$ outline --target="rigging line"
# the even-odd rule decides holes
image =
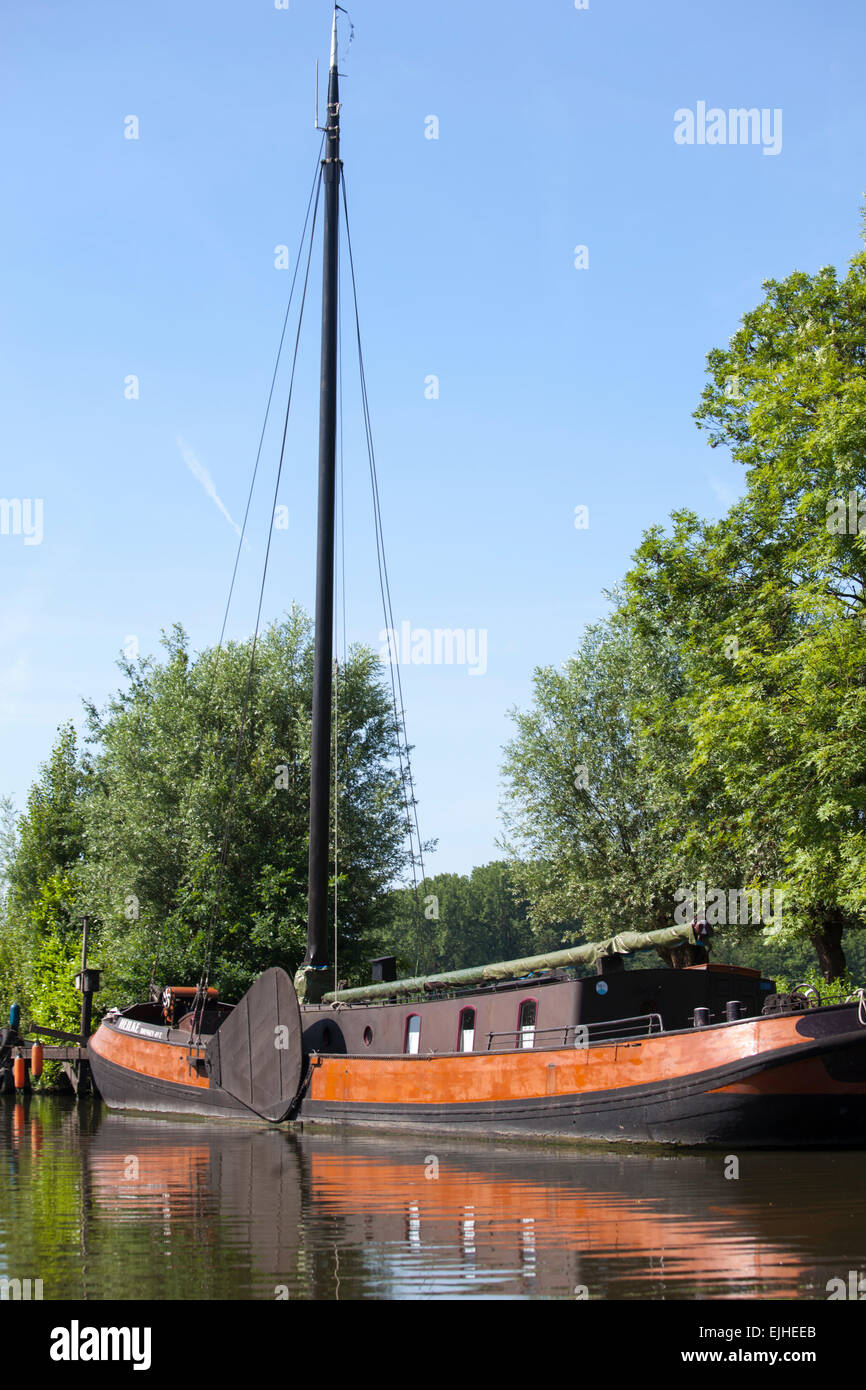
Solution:
[[[258,602],[255,629],[252,644],[230,792],[225,828],[220,857],[216,889],[209,928],[199,994],[202,1001],[202,1013],[210,971],[217,913],[220,905],[222,886],[227,859],[231,825],[242,749],[246,731],[253,674],[273,532],[273,522],[285,456],[287,433],[292,401],[304,310],[307,295],[321,185],[321,169],[313,215],[313,219],[295,342],[279,460],[275,483],[272,509]]]
[[[258,602],[255,628],[252,645],[234,769],[226,827],[222,850],[215,908],[218,904],[223,872],[227,856],[229,833],[241,751],[246,729],[250,692],[261,619],[261,615],[270,553],[273,536],[273,520],[285,456],[285,452],[305,303],[309,284],[309,277],[319,199],[317,192],[305,274],[304,287],[295,342],[290,381],[272,509]],[[317,187],[321,188],[321,177]]]
[[[415,797],[401,678],[389,645],[389,664],[398,736],[398,753],[405,804],[414,893],[417,907],[417,880],[413,847],[410,802],[415,814],[415,823],[422,877],[426,878],[423,865],[423,849],[417,815],[417,802]],[[368,398],[360,335],[360,328],[348,218],[348,211],[346,207],[347,236],[352,264],[363,406],[372,484],[380,583],[386,624],[394,631],[393,611],[384,542],[384,535]],[[404,772],[402,750],[399,739],[400,724],[402,728],[406,752],[406,769]]]
[[[378,507],[378,495],[373,462],[370,462],[374,508],[374,519],[380,587],[385,623],[394,629],[393,613],[390,607],[390,595],[387,591],[387,576],[384,563],[384,544],[381,526],[381,514]],[[403,745],[400,741],[400,729],[402,724],[408,759],[408,740],[403,713],[402,689],[398,700],[393,653],[389,643],[389,668],[397,741],[397,749],[402,791],[406,802],[406,772],[403,763]],[[362,366],[362,398],[369,460],[372,447],[371,428],[365,396],[365,386]],[[411,842],[411,827],[409,807],[406,803],[407,829],[410,840],[410,854],[414,870],[414,855]]]
[[[218,656],[222,646],[242,548],[257,474],[261,457],[266,430],[268,422],[293,298],[302,256],[314,194],[318,205],[318,193],[321,175],[321,159],[326,136],[323,134],[313,183],[308,203],[291,285],[289,299],[281,333],[276,361],[268,396],[263,426],[261,432],[252,480],[245,511],[220,638],[217,650]]]
[[[345,535],[345,502],[344,457],[343,392],[342,329],[342,318],[338,322],[338,381],[339,403],[339,437],[340,441],[339,460],[339,485],[340,577],[341,599],[343,631],[343,646],[342,651],[344,666],[347,659],[347,615],[346,592]]]
[[[339,501],[340,577],[343,640],[342,647],[344,668],[347,660],[345,533],[344,441],[343,396],[342,316],[338,320],[338,405],[339,427],[339,478],[338,497]],[[338,909],[339,887],[338,838],[339,800],[338,759],[339,687],[340,663],[334,660],[334,742],[333,761],[334,783],[334,991],[338,993],[338,934],[339,916]],[[338,629],[338,619],[335,611],[334,627]],[[338,632],[334,648],[339,649]]]
[[[375,523],[380,582],[386,625],[395,633],[391,595],[384,544],[384,537],[369,406],[360,329],[360,321],[347,200],[345,174],[341,170],[341,182],[353,294],[363,410],[373,493]],[[412,845],[412,818],[414,818],[422,883],[426,883],[423,847],[420,831],[405,718],[405,709],[399,664],[394,661],[393,644],[389,642],[389,661],[396,720],[398,721],[398,755],[406,809],[415,904],[418,912],[418,887],[414,852]],[[406,752],[406,773],[403,772],[403,760],[399,734],[401,724]]]
[[[227,624],[255,486],[288,324],[312,206],[321,175],[321,160],[325,139],[323,134],[301,236],[277,353],[245,509],[223,619],[204,705],[200,735],[196,752],[200,754],[204,740],[207,721],[219,666]],[[164,940],[167,922],[164,918],[153,963],[149,994],[153,992],[159,960]],[[178,905],[180,909],[188,902],[194,890],[191,885]]]
[[[334,992],[338,993],[338,910],[339,888],[338,865],[338,828],[339,806],[338,760],[339,696],[339,682],[340,670],[339,663],[335,659],[334,664],[334,754],[333,759],[334,781]]]
[[[355,38],[355,30],[354,23],[352,22],[350,12],[340,5],[338,4],[334,7],[344,14],[345,14],[350,26],[350,35],[348,44],[346,48],[346,57],[348,57],[348,52]]]

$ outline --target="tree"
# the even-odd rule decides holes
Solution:
[[[13,994],[32,1017],[47,1026],[76,1027],[81,1004],[72,981],[80,956],[80,911],[77,878],[84,846],[83,810],[87,787],[87,772],[79,756],[76,733],[71,722],[59,729],[55,748],[29,793],[27,808],[14,834],[7,818],[3,935],[4,983],[11,998]]]
[[[393,920],[377,941],[380,954],[396,954],[400,978],[469,968],[489,962],[519,958],[559,947],[564,929],[558,926],[535,933],[530,922],[526,906],[517,889],[511,865],[502,861],[474,868],[470,875],[440,874],[426,879],[416,895],[413,889],[400,889],[393,894]]]
[[[673,924],[677,888],[685,881],[689,827],[694,823],[695,808],[684,782],[689,760],[688,732],[681,721],[660,719],[657,711],[674,705],[684,678],[676,646],[661,628],[637,626],[619,606],[606,621],[587,628],[576,654],[562,669],[544,668],[535,672],[533,707],[526,713],[512,712],[518,733],[505,750],[506,797],[504,818],[515,878],[529,900],[531,920],[536,927],[579,918],[589,939],[599,939],[621,930],[651,930]]]
[[[3,796],[0,800],[0,1011],[5,1019],[9,1005],[19,997],[20,964],[21,954],[19,943],[19,934],[14,931],[9,909],[10,875],[16,847],[16,818],[11,798]]]
[[[812,276],[797,272],[780,283],[768,281],[764,302],[746,316],[727,349],[710,353],[706,388],[696,418],[714,447],[726,444],[745,469],[746,494],[719,523],[701,523],[692,513],[676,513],[670,536],[657,529],[646,536],[626,584],[632,616],[673,625],[679,634],[691,676],[679,708],[695,740],[689,778],[717,775],[722,791],[707,811],[706,845],[727,852],[746,880],[774,880],[784,891],[784,933],[811,940],[828,981],[844,972],[843,931],[863,926],[866,909],[866,314],[866,255],[860,254],[841,282],[829,266]]]
[[[121,1002],[146,988],[155,955],[160,981],[196,982],[207,960],[211,979],[226,998],[237,997],[265,967],[280,963],[292,974],[305,950],[312,661],[311,623],[296,609],[259,638],[252,667],[250,641],[193,656],[179,626],[164,638],[166,659],[120,663],[127,682],[102,713],[89,706],[93,785],[85,807],[86,861],[81,871],[82,899],[99,924],[106,975],[105,1001]],[[338,678],[337,752],[340,967],[350,972],[359,968],[362,941],[385,915],[388,887],[405,868],[405,806],[395,762],[398,745],[394,715],[374,653],[354,648]]]
[[[15,856],[17,840],[16,821],[13,802],[8,796],[0,797],[0,920],[5,920],[5,913],[10,887],[10,875]]]
[[[76,733],[73,725],[69,723],[58,730],[58,737],[49,761],[41,768],[39,778],[30,791],[26,811],[19,824],[16,843],[8,871],[10,909],[13,915],[39,917],[45,886],[53,878],[68,876],[81,857],[83,846],[83,805],[86,788],[86,775],[79,758]],[[73,909],[71,890],[62,906],[56,905],[55,910],[69,922]]]

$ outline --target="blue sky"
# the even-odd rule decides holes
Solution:
[[[846,262],[856,253],[866,174],[865,16],[860,0],[729,0],[725,5],[611,0],[434,4],[360,0],[349,6],[356,36],[343,61],[343,146],[395,617],[417,629],[486,632],[487,670],[413,664],[402,671],[424,836],[440,840],[430,868],[462,872],[498,854],[501,747],[510,735],[509,709],[530,703],[534,667],[566,661],[647,529],[681,506],[718,516],[740,491],[739,469],[708,448],[693,422],[708,350],[726,342],[769,278]],[[328,0],[190,0],[127,5],[46,3],[6,7],[0,113],[4,175],[0,497],[42,503],[42,537],[0,533],[0,788],[20,807],[62,720],[80,718],[83,697],[101,704],[119,681],[114,661],[129,638],[156,653],[161,630],[180,620],[197,649],[217,641],[237,533],[256,447],[291,275],[275,266],[275,246],[296,248],[320,142],[312,126],[315,58],[327,63]],[[319,270],[316,266],[281,501],[289,510],[289,529],[275,534],[264,612],[274,618],[293,601],[312,607]],[[349,638],[377,647],[382,629],[353,358],[346,348],[344,408]],[[677,144],[675,113],[699,104],[781,112],[779,153],[754,144]],[[230,632],[251,632],[278,438],[271,430]],[[575,507],[589,507],[589,529],[575,530]],[[575,247],[588,247],[588,269],[575,268]],[[138,117],[138,140],[124,138],[127,117]],[[139,399],[124,398],[129,376],[139,379]],[[431,114],[439,118],[438,140],[425,138]],[[439,379],[438,400],[424,394],[431,375]]]

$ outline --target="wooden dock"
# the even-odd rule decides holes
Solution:
[[[45,1044],[41,1044],[43,1061],[59,1061],[70,1082],[76,1095],[86,1094],[91,1089],[89,1064],[86,1043],[82,1036],[54,1029],[29,1025],[28,1034],[54,1040]],[[34,1042],[30,1036],[13,1045],[14,1056],[23,1058],[26,1068],[26,1083],[23,1089],[25,1093],[30,1090],[31,1057]]]
[[[43,1057],[46,1061],[77,1062],[86,1059],[87,1053],[86,1048],[73,1046],[61,1047],[43,1046]],[[32,1044],[29,1043],[20,1048],[16,1048],[16,1052],[21,1052],[25,1058],[29,1067]]]

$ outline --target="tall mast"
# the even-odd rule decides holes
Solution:
[[[324,157],[321,165],[324,188],[324,230],[317,554],[317,578],[311,758],[307,951],[302,970],[303,982],[300,992],[313,1001],[325,989],[324,974],[328,961],[329,826],[334,594],[335,478],[337,398],[339,227],[339,193],[341,172],[339,79],[337,64],[337,9],[335,4],[332,29]]]

